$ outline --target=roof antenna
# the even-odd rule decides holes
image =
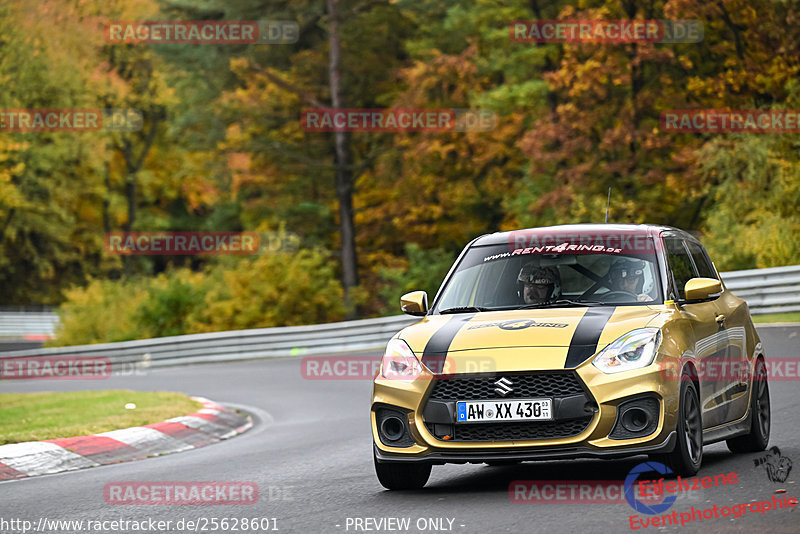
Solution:
[[[608,195],[607,206],[605,217],[605,222],[607,225],[608,221],[609,209],[610,201],[611,187],[609,187]]]

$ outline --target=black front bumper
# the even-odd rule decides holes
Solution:
[[[414,456],[403,454],[389,454],[382,451],[373,443],[375,457],[378,462],[397,462],[428,463],[438,465],[449,463],[484,463],[494,461],[525,461],[548,460],[579,458],[595,458],[608,459],[623,458],[643,454],[666,453],[670,452],[674,449],[676,442],[676,432],[674,431],[660,444],[642,447],[607,450],[600,450],[583,447],[538,448],[532,449],[443,451],[432,452],[422,456]]]

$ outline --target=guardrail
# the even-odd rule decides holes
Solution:
[[[727,288],[739,297],[747,301],[751,314],[757,315],[762,314],[793,312],[800,311],[800,265],[760,269],[725,272],[720,274]]]
[[[389,317],[316,325],[268,328],[186,335],[122,342],[36,349],[3,353],[2,357],[33,356],[85,357],[105,357],[111,359],[112,367],[131,369],[131,364],[140,367],[156,367],[208,362],[215,362],[276,357],[344,353],[373,350],[380,348],[400,329],[420,319],[402,315]]]
[[[40,336],[51,337],[54,333],[56,327],[59,321],[59,317],[56,313],[44,311],[12,311],[0,310],[0,337],[13,337]]]
[[[263,358],[343,353],[380,350],[398,330],[419,320],[405,315],[317,325],[282,327],[187,335],[124,342],[3,352],[3,357],[25,356],[108,357],[114,366],[127,366],[152,367]],[[800,310],[800,266],[721,273],[728,288],[747,300],[753,314]]]

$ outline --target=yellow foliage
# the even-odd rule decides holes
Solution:
[[[332,322],[344,319],[346,312],[342,290],[328,255],[319,250],[306,249],[293,252],[266,253],[255,257],[228,257],[220,259],[219,263],[200,273],[181,268],[152,278],[125,279],[116,281],[92,280],[86,287],[67,290],[67,300],[59,310],[61,322],[54,345],[58,346],[119,341],[204,332]],[[353,299],[356,304],[363,303],[368,295],[361,289],[355,289]]]

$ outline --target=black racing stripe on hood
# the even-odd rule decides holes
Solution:
[[[449,347],[457,334],[466,323],[476,315],[475,313],[454,315],[447,321],[431,336],[424,349],[422,357],[422,363],[435,374],[442,374],[446,358]]]
[[[565,368],[573,368],[584,362],[596,352],[599,339],[608,321],[616,309],[613,306],[594,308],[589,308],[579,322],[573,335],[567,355],[565,363]]]

